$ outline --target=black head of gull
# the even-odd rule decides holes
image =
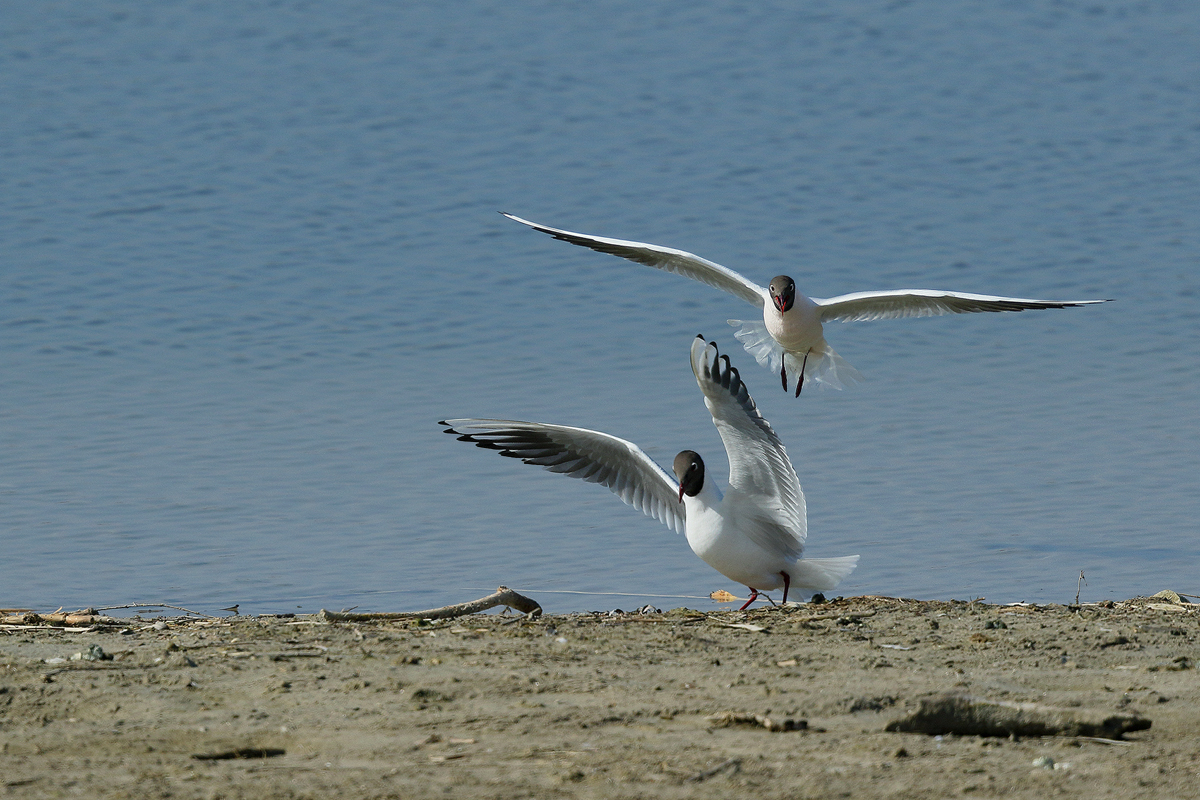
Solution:
[[[684,495],[695,497],[700,493],[704,485],[705,467],[703,460],[699,454],[691,450],[683,450],[674,458],[673,470],[679,481],[679,501],[682,502]]]
[[[796,287],[793,279],[785,275],[780,275],[773,278],[769,285],[768,290],[774,306],[782,313],[786,312],[791,309],[795,302],[796,292]]]

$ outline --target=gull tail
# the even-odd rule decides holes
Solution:
[[[792,587],[817,591],[829,591],[833,589],[854,570],[859,559],[858,555],[844,557],[815,559],[803,558],[798,560],[789,569]]]
[[[734,335],[759,364],[777,375],[786,363],[788,374],[794,378],[804,368],[806,382],[815,382],[825,388],[841,389],[846,385],[852,385],[862,381],[864,377],[825,342],[810,352],[805,364],[804,353],[797,354],[786,351],[770,334],[762,321],[750,320],[727,320],[728,324],[738,329]]]
[[[785,353],[783,357],[791,374],[796,375],[803,365],[805,371],[806,381],[814,381],[824,388],[843,389],[845,385],[852,385],[863,381],[861,373],[848,363],[827,344],[823,342],[819,351],[815,348],[811,351],[805,365],[803,357],[789,352]]]
[[[746,351],[752,355],[758,363],[774,373],[778,374],[783,363],[784,350],[774,339],[766,329],[765,323],[759,321],[727,320],[728,325],[740,329],[735,332],[734,337],[742,343]]]

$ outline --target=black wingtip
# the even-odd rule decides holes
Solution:
[[[480,448],[501,451],[501,455],[506,455],[510,457],[521,457],[509,451],[506,444],[502,444],[484,439],[480,439],[470,434],[463,434],[457,437],[458,441],[468,442],[473,444]],[[456,430],[451,432],[457,433]]]
[[[719,354],[714,361],[718,380],[724,388],[729,388],[729,383],[732,366],[730,358],[724,354]],[[723,372],[719,365],[719,361],[723,361],[725,366]]]

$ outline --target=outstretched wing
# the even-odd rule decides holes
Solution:
[[[761,309],[766,302],[767,290],[756,284],[730,269],[687,252],[656,245],[589,235],[562,230],[542,225],[502,212],[506,217],[563,241],[621,257],[649,266],[690,278],[723,290],[743,299]]]
[[[627,503],[678,532],[685,531],[685,510],[678,498],[678,483],[634,443],[600,432],[574,427],[522,421],[486,419],[452,419],[439,422],[447,427],[446,433],[457,435],[460,441],[472,442],[481,447],[500,451],[501,455],[522,459],[524,463],[542,466],[548,470],[603,485]]]
[[[758,544],[786,553],[804,542],[806,535],[806,503],[798,478],[784,447],[768,422],[763,418],[736,369],[730,365],[728,356],[719,355],[716,345],[698,336],[693,342],[691,350],[692,368],[727,452],[730,465],[729,495],[738,494],[740,507],[744,509],[751,505],[774,525],[757,526],[757,532],[745,531],[753,538],[760,535],[778,537]]]
[[[853,293],[827,299],[811,298],[820,308],[821,322],[837,321],[842,322],[911,317],[924,317],[960,313],[1019,311],[1027,310],[1063,308],[1109,302],[1105,300],[1061,301],[1047,301],[925,289],[897,290]]]

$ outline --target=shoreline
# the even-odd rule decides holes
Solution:
[[[326,797],[424,797],[505,792],[517,797],[725,797],[734,792],[762,797],[904,797],[1187,796],[1200,778],[1200,686],[1194,669],[1200,654],[1200,606],[1165,592],[1156,597],[1067,606],[859,597],[738,612],[677,609],[661,613],[573,613],[526,617],[488,613],[431,621],[324,622],[316,615],[120,618],[112,624],[3,624],[0,633],[0,784],[12,796]],[[1149,728],[1114,735],[990,736],[888,732],[888,725],[913,715],[926,699],[949,694],[1103,719],[1129,717],[1150,722]]]

